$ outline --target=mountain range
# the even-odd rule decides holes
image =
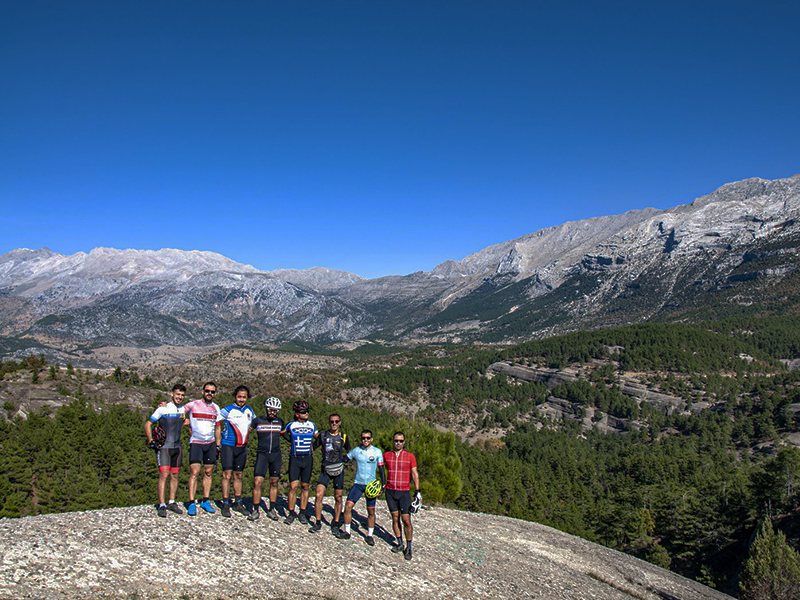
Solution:
[[[17,249],[0,256],[0,336],[5,336],[5,349],[33,343],[56,347],[194,345],[225,343],[265,344],[294,340],[324,344],[360,340],[397,344],[424,342],[510,342],[570,331],[656,320],[682,320],[795,310],[800,246],[800,175],[772,181],[755,178],[727,184],[708,195],[664,211],[650,208],[566,223],[480,250],[461,260],[448,260],[430,271],[372,279],[324,268],[262,271],[211,252],[171,250],[120,250],[101,248],[68,256],[41,249]]]

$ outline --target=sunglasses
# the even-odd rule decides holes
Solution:
[[[204,392],[202,393],[206,394],[210,394],[214,395],[216,394],[216,390],[212,390],[206,389],[202,391]]]
[[[335,424],[340,423],[340,420],[336,419],[332,419],[328,422],[331,424]]]
[[[404,440],[402,439],[394,439],[393,442],[396,443],[404,443]]]
[[[363,437],[360,439],[365,440],[369,440],[373,438],[370,436],[368,437]]]

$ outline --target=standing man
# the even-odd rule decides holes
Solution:
[[[281,401],[276,397],[270,397],[265,402],[267,413],[262,417],[257,417],[250,426],[256,431],[258,438],[258,444],[256,462],[254,470],[253,511],[247,519],[255,521],[259,518],[262,489],[265,476],[269,471],[269,509],[266,515],[275,522],[279,519],[275,507],[277,499],[278,482],[282,466],[282,457],[280,445],[281,433],[284,428],[284,423],[277,415],[281,407]]]
[[[176,384],[172,390],[172,400],[164,406],[159,406],[145,423],[144,429],[148,445],[155,450],[159,472],[157,491],[159,504],[158,509],[158,517],[166,517],[166,511],[169,510],[177,514],[184,514],[182,510],[175,501],[178,484],[180,467],[182,462],[182,450],[180,437],[183,420],[184,409],[181,405],[185,397],[186,387],[182,384]],[[156,422],[164,431],[167,437],[160,449],[153,439],[153,426]],[[165,505],[166,490],[169,479],[169,503]]]
[[[220,456],[223,470],[222,477],[222,503],[221,513],[223,517],[231,517],[231,511],[229,495],[231,478],[233,477],[233,485],[235,497],[233,509],[244,515],[249,515],[241,500],[243,471],[247,461],[247,441],[252,421],[256,418],[255,412],[246,404],[250,397],[250,391],[247,386],[241,385],[234,390],[234,403],[220,410],[220,420],[216,424],[217,431],[222,428]],[[217,432],[217,440],[221,436]]]
[[[321,471],[316,489],[315,506],[315,521],[310,531],[315,533],[321,529],[322,510],[324,494],[330,482],[333,481],[335,505],[333,521],[331,525],[333,531],[338,530],[338,523],[342,510],[342,500],[344,480],[344,455],[350,451],[350,442],[346,434],[340,432],[341,416],[335,413],[329,416],[329,430],[320,433],[313,443],[313,448],[322,447],[322,462]]]
[[[416,459],[412,453],[404,449],[405,435],[402,431],[396,431],[393,436],[393,451],[384,452],[383,457],[387,472],[386,495],[387,505],[392,517],[392,523],[396,542],[392,549],[394,553],[403,552],[405,560],[412,560],[412,546],[413,530],[410,513],[411,503],[410,482],[413,481],[415,489],[415,499],[421,504],[421,494]],[[401,518],[407,544],[404,551],[402,534],[400,524]]]
[[[307,506],[309,491],[309,485],[313,463],[312,443],[319,433],[315,423],[309,420],[309,404],[304,400],[297,400],[293,405],[295,420],[288,423],[281,433],[291,446],[289,462],[289,468],[290,490],[288,494],[288,504],[289,512],[284,522],[290,525],[296,518],[301,523],[307,525],[309,521],[305,513]],[[299,516],[294,512],[298,486],[302,483]]]
[[[219,407],[213,400],[216,393],[216,383],[208,382],[203,385],[203,398],[192,401],[185,405],[185,413],[188,417],[191,430],[190,447],[190,463],[189,494],[190,504],[188,508],[188,514],[194,517],[197,513],[197,506],[195,498],[198,477],[202,464],[203,470],[203,501],[199,504],[202,509],[209,513],[215,512],[210,499],[210,494],[214,467],[217,461],[217,454],[220,444],[220,430],[216,426],[217,421],[221,420]]]
[[[369,429],[361,432],[361,445],[346,454],[346,458],[355,460],[357,467],[354,483],[348,494],[345,505],[344,522],[344,531],[338,530],[339,534],[333,533],[340,539],[349,539],[353,508],[365,491],[368,484],[374,480],[377,472],[382,487],[385,481],[383,454],[377,447],[372,446],[373,434]],[[378,498],[367,498],[366,502],[368,514],[368,532],[365,540],[368,545],[374,546],[375,542],[373,536],[375,524],[375,508]]]

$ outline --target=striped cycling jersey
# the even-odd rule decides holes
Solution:
[[[291,447],[290,456],[306,456],[312,454],[312,443],[314,435],[318,431],[315,423],[309,420],[304,422],[300,421],[292,421],[288,423],[282,433],[288,433],[291,437]]]
[[[222,445],[241,447],[246,445],[251,422],[256,418],[255,414],[252,408],[248,406],[239,407],[235,403],[224,408],[219,412],[224,425],[221,440]]]
[[[184,407],[175,405],[173,401],[156,409],[149,419],[153,423],[157,423],[166,432],[166,441],[163,447],[168,449],[181,447],[180,437],[181,429],[183,423]]]
[[[254,419],[251,426],[256,431],[258,438],[258,452],[267,453],[280,452],[280,435],[284,428],[283,420],[279,417],[271,418],[265,415]]]
[[[190,423],[191,433],[190,443],[198,443],[205,444],[215,441],[215,426],[216,422],[221,420],[220,409],[216,403],[207,403],[202,399],[197,399],[186,404],[184,408],[185,412],[189,417]]]
[[[364,450],[363,446],[359,446],[348,453],[348,457],[355,460],[357,465],[357,471],[354,483],[365,485],[376,479],[376,473],[377,467],[384,464],[382,451],[373,445]]]

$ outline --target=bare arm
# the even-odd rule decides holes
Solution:
[[[420,491],[420,487],[418,471],[417,467],[412,467],[411,472],[411,477],[415,487],[415,489],[418,493]]]

